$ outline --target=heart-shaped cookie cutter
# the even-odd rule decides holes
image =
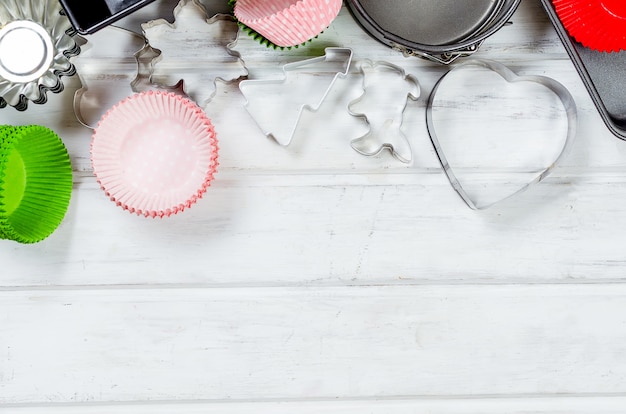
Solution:
[[[433,115],[433,104],[438,90],[442,83],[450,73],[476,67],[490,70],[498,74],[506,81],[510,83],[529,81],[543,86],[555,94],[562,103],[567,119],[567,130],[564,143],[560,152],[553,162],[540,172],[528,183],[499,201],[509,198],[525,190],[530,186],[545,179],[559,162],[565,157],[571,147],[576,133],[577,123],[577,111],[574,99],[567,89],[560,83],[552,78],[536,75],[528,75],[520,76],[501,63],[484,59],[470,59],[456,65],[440,78],[434,87],[429,97],[426,110],[426,122],[430,137],[442,167],[452,186],[470,208],[477,210],[491,207],[495,202],[484,204],[477,203],[465,190],[455,174],[446,157],[437,135]]]

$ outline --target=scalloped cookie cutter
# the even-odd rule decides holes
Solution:
[[[282,146],[288,146],[293,139],[304,110],[317,111],[330,92],[337,79],[347,77],[350,67],[353,53],[350,48],[330,47],[325,49],[325,55],[283,65],[282,71],[283,75],[282,79],[262,80],[241,80],[239,87],[246,101],[245,108],[265,135]],[[268,97],[272,95],[276,97],[278,107],[273,107]],[[320,73],[333,74],[330,80],[325,76],[320,76]]]
[[[229,83],[237,81],[248,76],[248,70],[240,53],[234,50],[239,38],[239,26],[232,15],[219,13],[209,17],[203,4],[198,0],[180,0],[174,11],[174,23],[161,18],[147,22],[141,25],[145,37],[150,45],[161,53],[153,58],[151,63],[150,82],[166,89],[177,86],[183,79],[185,94],[200,106],[205,107],[211,102],[217,92],[217,82]]]
[[[404,114],[409,100],[416,101],[420,98],[420,85],[418,79],[400,67],[390,63],[382,61],[363,60],[359,65],[363,80],[362,84],[363,92],[359,97],[349,103],[348,111],[352,116],[363,119],[369,128],[368,133],[351,141],[352,148],[361,154],[368,156],[375,156],[385,150],[389,150],[395,158],[407,164],[412,161],[412,152],[410,144],[407,138],[401,130],[404,118]]]
[[[488,208],[497,202],[502,201],[520,193],[532,185],[545,179],[559,162],[563,159],[570,149],[576,134],[577,122],[577,111],[574,99],[567,89],[560,83],[549,77],[534,75],[518,75],[506,66],[498,62],[481,59],[471,59],[456,65],[439,79],[431,92],[426,109],[426,121],[431,140],[443,169],[454,189],[469,207],[476,210]],[[567,122],[567,127],[563,144],[560,151],[550,164],[540,171],[524,185],[502,198],[493,202],[481,203],[476,200],[466,191],[454,172],[454,168],[449,162],[438,138],[433,117],[433,105],[438,91],[443,82],[451,73],[466,69],[471,67],[486,69],[497,73],[507,82],[511,84],[518,82],[532,82],[540,85],[548,89],[561,101]]]
[[[153,88],[149,81],[151,60],[160,53],[151,47],[143,36],[131,31],[111,25],[89,36],[83,52],[71,61],[77,68],[82,87],[75,92],[73,103],[73,107],[76,118],[85,127],[94,129],[104,113],[115,104],[136,92]],[[132,63],[129,58],[131,54],[134,59]],[[114,49],[111,45],[117,45]]]

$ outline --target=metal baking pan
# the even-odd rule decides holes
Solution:
[[[549,16],[559,36],[582,79],[589,93],[603,120],[611,132],[620,139],[626,140],[626,91],[623,87],[623,82],[626,77],[626,52],[617,52],[609,53],[596,51],[586,47],[579,43],[570,36],[558,17],[557,13],[551,0],[542,0],[543,5]]]
[[[346,5],[357,22],[374,38],[408,56],[418,56],[441,63],[447,64],[459,57],[472,54],[486,38],[501,28],[511,18],[521,0],[395,0],[392,7],[387,1],[373,0],[347,0]]]

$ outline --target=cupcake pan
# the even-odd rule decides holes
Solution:
[[[626,77],[626,51],[609,53],[597,51],[584,46],[571,37],[561,21],[551,0],[542,0],[543,5],[565,48],[576,68],[596,107],[607,127],[618,138],[626,140],[626,91],[623,87],[623,81]]]
[[[519,4],[521,0],[473,0],[469,1],[447,0],[396,0],[391,8],[387,2],[376,0],[348,0],[346,4],[356,20],[368,33],[381,42],[410,56],[420,56],[441,63],[447,64],[461,56],[466,56],[474,52],[484,40],[502,27],[512,15]]]

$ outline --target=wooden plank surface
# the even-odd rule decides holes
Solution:
[[[184,402],[180,403],[162,402],[135,404],[67,404],[0,407],[0,413],[21,414],[73,414],[77,413],[94,414],[198,414],[202,413],[247,414],[262,412],[277,414],[289,414],[295,412],[306,414],[330,413],[343,414],[385,414],[389,413],[402,414],[424,413],[431,414],[584,414],[592,413],[605,414],[621,414],[626,403],[625,397],[608,397],[562,396],[548,398],[544,397],[496,398],[463,398],[441,399],[437,398],[409,399],[405,398],[388,400],[380,399],[349,401],[334,400],[330,401],[232,402]]]
[[[51,102],[43,106],[32,105],[28,112],[2,111],[12,124],[41,123],[58,131],[68,146],[76,173],[73,200],[66,220],[52,237],[35,246],[22,246],[4,241],[0,261],[7,264],[0,287],[39,286],[175,284],[206,284],[397,283],[398,279],[414,282],[444,280],[487,281],[622,280],[624,256],[621,247],[624,236],[615,230],[622,217],[624,145],[606,130],[538,2],[524,1],[512,22],[487,41],[476,55],[501,60],[520,72],[552,76],[571,90],[579,109],[578,135],[570,153],[549,179],[526,193],[484,212],[470,212],[453,191],[441,170],[426,129],[424,117],[425,97],[407,109],[404,127],[415,153],[412,165],[404,165],[386,154],[370,159],[354,152],[345,138],[362,132],[365,127],[345,111],[355,80],[339,82],[319,112],[306,115],[291,147],[283,148],[266,139],[243,107],[244,101],[235,84],[218,84],[218,94],[205,109],[215,124],[220,142],[220,170],[214,183],[199,204],[178,217],[163,221],[143,220],[125,213],[108,201],[93,179],[89,158],[90,131],[77,122],[71,109],[73,93],[80,85],[76,77],[68,80],[65,93],[51,96]],[[445,68],[417,59],[407,59],[368,39],[344,9],[335,25],[320,38],[321,45],[346,45],[354,48],[356,58],[387,59],[418,75],[425,96]],[[261,67],[281,68],[275,60],[301,58],[306,48],[290,52],[269,50],[243,35],[237,45],[254,78]],[[499,182],[502,177],[491,175],[477,178],[487,185]]]
[[[89,289],[0,292],[2,378],[0,392],[3,403],[27,403],[195,400],[249,400],[377,398],[412,396],[452,396],[592,394],[626,394],[626,315],[623,311],[626,289],[623,285],[558,285],[345,287],[338,288]]]
[[[115,208],[90,178],[78,183],[67,221],[45,243],[25,247],[7,243],[1,254],[5,269],[1,284],[6,288],[32,286],[137,285],[149,284],[184,285],[335,284],[473,282],[509,283],[551,281],[607,281],[624,279],[623,234],[617,230],[626,188],[620,177],[600,177],[552,178],[517,198],[486,212],[472,212],[458,198],[442,175],[355,175],[275,176],[219,178],[209,196],[184,214],[169,220],[143,220]],[[300,184],[284,185],[286,180]]]
[[[47,125],[61,135],[69,150],[75,171],[73,196],[67,217],[51,238],[30,247],[0,240],[0,413],[280,413],[603,414],[623,413],[626,406],[626,302],[623,204],[626,200],[626,144],[608,133],[538,0],[523,0],[511,23],[486,41],[475,56],[500,61],[519,73],[551,76],[569,89],[578,107],[578,132],[571,152],[545,182],[486,211],[471,211],[451,188],[438,163],[424,123],[425,98],[446,68],[418,59],[408,59],[376,42],[358,27],[346,9],[311,47],[282,51],[266,49],[244,35],[236,44],[253,80],[276,75],[285,63],[316,55],[328,46],[351,47],[355,60],[383,60],[399,65],[419,79],[423,96],[407,108],[404,127],[414,151],[414,161],[406,166],[388,154],[366,158],[349,148],[350,137],[366,128],[345,111],[359,81],[358,72],[339,82],[316,114],[306,114],[291,146],[283,149],[265,137],[246,111],[237,84],[217,84],[217,95],[205,109],[215,125],[220,143],[220,170],[205,197],[193,208],[167,220],[145,220],[122,211],[107,199],[92,175],[89,153],[91,131],[78,123],[72,111],[73,94],[82,85],[76,76],[65,80],[65,92],[49,96],[49,102],[20,113],[7,108],[0,111],[2,123]],[[171,21],[175,0],[160,0],[123,20],[119,26],[139,32],[141,23],[161,16]],[[476,173],[477,183],[507,185],[503,175]],[[202,0],[210,13],[227,10],[223,1]]]

